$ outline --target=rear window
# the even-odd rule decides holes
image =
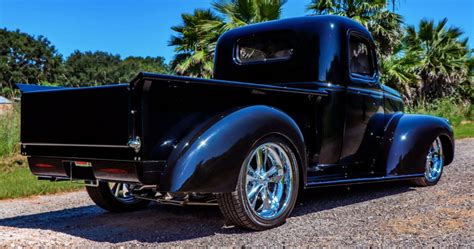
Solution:
[[[236,58],[237,63],[241,64],[258,63],[262,63],[266,62],[273,61],[287,60],[291,58],[294,52],[294,49],[290,40],[288,36],[283,34],[261,34],[254,36],[240,39],[237,43],[235,48]]]

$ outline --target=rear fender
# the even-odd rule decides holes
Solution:
[[[453,131],[447,120],[434,116],[411,114],[396,113],[392,117],[386,127],[384,139],[382,143],[383,149],[377,160],[378,167],[385,168],[387,176],[391,176],[413,174],[420,174],[425,171],[426,155],[432,143],[436,137],[441,136],[445,157],[445,165],[452,163],[454,152],[454,144]]]
[[[201,131],[190,132],[188,136],[182,139],[170,155],[159,186],[159,190],[174,192],[200,192],[207,193],[230,192],[235,190],[242,165],[252,146],[261,138],[274,134],[284,137],[293,148],[301,166],[306,165],[305,146],[302,133],[293,119],[283,112],[268,106],[259,105],[247,107],[222,115],[209,125],[196,127]]]

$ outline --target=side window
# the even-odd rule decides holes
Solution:
[[[356,36],[351,35],[349,44],[350,66],[350,70],[351,74],[357,76],[372,77],[375,72],[371,50],[366,41]]]

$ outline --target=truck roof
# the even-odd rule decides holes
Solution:
[[[375,49],[373,38],[366,28],[359,23],[349,18],[330,15],[312,16],[284,19],[249,25],[231,30],[225,33],[219,38],[216,50],[214,75],[216,79],[269,84],[287,82],[320,82],[341,83],[348,80],[348,66],[347,62],[348,54],[348,34],[355,32],[368,40],[372,49]],[[239,55],[237,51],[242,42],[247,44],[252,42],[266,44],[261,47],[281,46],[288,48],[280,54],[292,55],[281,59],[259,61],[248,63],[241,63],[238,59]]]
[[[316,16],[309,16],[290,18],[276,20],[248,25],[233,29],[225,33],[222,37],[238,34],[239,35],[266,30],[290,29],[295,30],[304,31],[312,33],[321,33],[321,27],[328,26],[331,28],[324,33],[331,33],[340,30],[347,31],[348,29],[355,28],[370,35],[366,28],[358,22],[350,18],[336,15],[318,15]]]

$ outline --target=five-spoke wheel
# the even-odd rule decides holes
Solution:
[[[298,191],[298,171],[296,158],[294,153],[285,140],[279,137],[271,136],[260,141],[252,148],[243,164],[236,192],[219,194],[218,199],[221,210],[228,220],[238,226],[258,230],[266,229],[280,225],[284,223],[294,206]]]
[[[414,180],[415,185],[420,186],[430,186],[434,185],[438,182],[441,177],[443,169],[444,163],[444,157],[442,143],[440,137],[437,137],[433,142],[430,147],[427,153],[426,157],[425,170],[424,177]]]
[[[282,146],[272,142],[268,142],[256,148],[247,164],[246,179],[245,187],[247,200],[250,206],[257,216],[263,219],[271,219],[279,215],[287,207],[290,200],[293,184],[292,178],[293,172],[290,159],[287,153]]]

